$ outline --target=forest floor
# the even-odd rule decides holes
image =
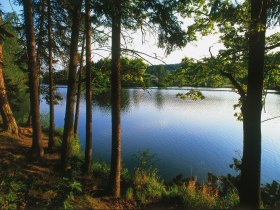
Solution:
[[[46,149],[48,144],[48,137],[43,133],[43,145],[45,149],[45,154],[43,158],[35,161],[28,158],[28,154],[31,148],[32,140],[32,129],[29,127],[19,127],[19,136],[14,136],[4,131],[0,131],[0,205],[2,209],[14,207],[19,208],[40,208],[45,207],[49,208],[96,209],[132,209],[136,208],[135,204],[124,199],[119,199],[107,196],[104,188],[107,184],[105,177],[83,176],[75,176],[75,181],[71,178],[65,178],[59,168],[59,163],[60,157],[58,152],[48,153]]]

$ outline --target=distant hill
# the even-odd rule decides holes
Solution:
[[[148,66],[147,70],[146,72],[150,74],[154,74],[156,73],[158,69],[163,67],[165,71],[172,72],[178,69],[179,67],[180,69],[181,63],[176,63],[178,64],[174,64],[158,65],[154,65]]]

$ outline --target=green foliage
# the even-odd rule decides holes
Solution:
[[[133,200],[133,188],[129,187],[126,192],[126,196],[125,196],[127,200]]]
[[[122,167],[121,168],[121,181],[127,183],[131,181],[131,174],[129,172],[128,168],[127,168],[122,164],[124,163],[121,163]]]
[[[261,192],[261,197],[264,204],[266,208],[276,208],[274,209],[280,208],[280,183],[276,181],[274,181],[270,184],[268,184],[262,185]]]
[[[177,184],[173,184],[167,188],[166,192],[163,198],[163,201],[169,203],[169,205],[176,207],[193,208],[204,208],[208,209],[212,208],[217,209],[224,209],[231,208],[237,205],[239,201],[238,193],[230,193],[222,197],[218,195],[218,188],[214,185],[210,183],[199,185],[196,180],[190,180],[179,185]]]
[[[184,94],[180,93],[177,94],[176,97],[179,97],[184,100],[188,98],[192,100],[201,100],[205,99],[205,97],[200,90],[195,90],[193,89],[188,92]]]
[[[192,59],[186,57],[182,59],[182,60],[180,68],[179,68],[173,73],[171,78],[172,78],[174,84],[178,86],[204,87],[219,87],[224,86],[222,87],[228,86],[228,84],[225,80],[224,81],[215,67],[214,69],[212,63],[208,61],[210,60],[205,59],[200,61],[196,61]]]
[[[0,166],[0,205],[1,209],[21,209],[33,207],[37,209],[45,208],[52,209],[60,209],[64,208],[69,209],[72,205],[72,199],[82,194],[82,184],[74,178],[67,178],[59,176],[58,174],[54,175],[53,173],[44,175],[45,172],[37,174],[32,171],[26,171],[22,172],[22,162],[25,161],[23,157],[14,156],[9,153],[0,154],[2,159],[8,162],[3,162]]]
[[[237,192],[236,191],[234,192],[230,192],[224,196],[220,198],[220,201],[218,201],[218,205],[217,203],[218,208],[223,209],[231,209],[236,206],[238,206],[239,202],[239,196]]]
[[[130,197],[134,196],[133,197],[142,204],[146,204],[150,203],[154,201],[160,200],[162,196],[165,191],[165,187],[163,182],[160,178],[158,174],[158,170],[155,167],[155,154],[150,154],[149,150],[147,149],[145,150],[137,153],[134,157],[136,164],[136,166],[134,170],[134,174],[132,179],[133,181],[133,185],[132,189],[128,188],[127,195]]]
[[[55,130],[55,135],[61,138],[63,137],[64,128],[63,127],[59,128],[56,127]]]
[[[232,208],[239,203],[239,197],[236,188],[228,187],[226,179],[219,179],[222,183],[223,189],[219,189],[217,182],[218,177],[209,174],[208,183],[200,185],[196,179],[187,179],[183,180],[181,175],[175,178],[173,183],[169,185],[164,184],[158,175],[158,171],[154,166],[154,161],[155,155],[150,154],[149,150],[145,150],[137,153],[134,157],[137,161],[137,167],[135,167],[134,175],[132,179],[132,186],[127,189],[126,193],[126,197],[129,201],[134,199],[142,205],[146,205],[150,203],[160,202],[172,207],[189,208],[207,208],[223,209]]]
[[[64,201],[63,203],[64,209],[74,209],[74,208],[71,204],[71,199],[73,199],[75,194],[80,194],[82,191],[82,187],[81,183],[75,180],[76,179],[70,180],[66,178],[64,178],[64,179],[69,187],[67,188],[69,189],[66,189],[68,193],[67,197]]]
[[[40,122],[42,129],[47,130],[48,130],[49,126],[50,118],[50,113],[48,112],[44,112],[40,113]]]
[[[108,178],[110,173],[110,165],[104,161],[100,160],[96,160],[98,161],[93,161],[92,166],[93,173],[97,175],[97,176],[104,177]],[[131,175],[130,177],[129,170],[127,168],[122,166],[121,169],[121,180],[127,182],[129,182],[131,179]]]
[[[155,157],[156,159],[156,154],[151,154],[149,150],[150,149],[145,149],[142,151],[140,151],[133,155],[134,160],[135,164],[135,169],[133,170],[140,170],[146,172],[152,172],[157,171],[156,166],[155,167],[156,162]]]
[[[26,117],[22,117],[27,111],[29,107],[29,100],[25,100],[28,98],[27,91],[28,90],[27,85],[27,77],[26,70],[27,66],[24,54],[24,49],[20,42],[19,37],[19,33],[18,28],[15,23],[19,21],[17,15],[13,13],[8,13],[4,16],[3,23],[4,21],[3,28],[13,36],[7,37],[6,35],[3,40],[3,75],[5,83],[8,100],[16,119],[22,122],[27,119],[24,118]]]
[[[66,70],[58,70],[53,73],[54,75],[54,84],[61,85],[67,85],[68,83],[68,71]],[[44,72],[42,76],[43,76],[42,79],[42,84],[49,84],[49,72]]]
[[[75,157],[82,158],[84,154],[82,152],[79,139],[78,137],[73,137],[72,140],[72,155]]]
[[[41,85],[40,88],[40,93],[42,97],[46,102],[48,104],[50,104],[50,95],[49,86]],[[57,91],[56,87],[54,87],[54,105],[58,105],[60,101],[64,100],[63,99],[62,95]]]
[[[143,60],[138,58],[134,58],[122,57],[121,60],[121,71],[122,79],[121,77],[122,86],[127,87],[146,87],[149,82],[149,76],[150,75],[146,74],[147,64]],[[92,74],[94,93],[95,93],[101,90],[106,89],[110,87],[111,63],[111,59],[105,58],[100,60],[92,65]],[[55,84],[63,85],[67,85],[67,80],[68,74],[66,70],[54,72]],[[48,85],[49,79],[48,81],[49,76],[46,72],[43,76],[43,83]],[[82,85],[84,85],[85,77],[85,71],[83,71],[82,78]],[[56,97],[58,102],[61,95],[57,94]],[[44,93],[48,93],[47,89],[42,89]],[[48,94],[45,94],[46,99],[48,99]]]
[[[101,161],[95,161],[92,163],[92,167],[90,167],[94,170],[92,171],[98,175],[102,176],[109,177],[110,170],[110,166],[109,164],[105,162],[100,160]]]
[[[156,202],[154,201],[160,200],[165,191],[165,187],[163,182],[159,177],[156,171],[149,172],[138,169],[136,169],[133,179],[133,186],[135,194],[135,198],[142,204],[147,204],[151,202]]]
[[[26,184],[19,178],[23,175],[19,172],[15,172],[11,174],[7,174],[12,171],[9,170],[8,173],[1,173],[0,186],[0,204],[1,208],[6,209],[16,209],[19,203],[24,202],[24,193],[26,190]]]
[[[146,86],[145,81],[147,76],[145,72],[147,68],[147,64],[141,59],[135,58],[136,59],[131,59],[126,57],[122,57],[121,60],[121,71],[122,79],[121,77],[122,86],[127,87],[139,87]],[[92,71],[93,75],[94,87],[101,88],[106,88],[110,87],[111,64],[111,59],[107,58],[100,60],[96,63],[95,63]]]

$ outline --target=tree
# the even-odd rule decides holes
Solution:
[[[44,30],[45,12],[46,0],[42,0],[41,3],[39,0],[38,3],[37,2],[39,8],[38,9],[39,12],[38,13],[40,14],[38,19],[39,25],[38,35],[37,42],[37,52],[36,59],[38,71],[38,76],[39,76],[41,69],[41,55],[43,51],[43,42]],[[31,126],[32,124],[32,113],[33,111],[31,107],[30,106],[29,117],[28,115],[27,125]],[[36,13],[36,9],[34,9],[34,5],[33,4],[33,9]],[[40,86],[39,89],[40,91]],[[35,35],[36,37],[36,34]],[[39,98],[38,99],[39,101]],[[31,102],[30,103],[31,105]]]
[[[31,157],[42,157],[44,154],[44,152],[41,141],[41,136],[40,117],[40,113],[39,90],[39,80],[36,63],[36,56],[34,28],[32,13],[32,5],[31,0],[23,0],[24,11],[25,27],[26,33],[27,49],[28,57],[29,81],[31,107],[33,111],[32,114],[32,127],[33,131],[32,140]]]
[[[52,54],[52,41],[53,43],[52,34],[52,29],[51,10],[51,0],[48,0],[48,9],[47,13],[48,25],[48,42],[49,58],[48,62],[49,66],[49,93],[50,99],[49,97],[50,116],[49,135],[48,149],[51,150],[53,149],[54,141],[54,131],[55,127],[54,120],[54,86],[53,69],[52,65],[53,61]]]
[[[29,98],[28,89],[27,58],[26,51],[24,45],[21,41],[22,27],[16,27],[19,20],[17,15],[14,13],[7,13],[2,17],[4,17],[3,22],[5,22],[4,28],[14,36],[10,37],[3,38],[3,75],[5,82],[5,86],[9,104],[12,110],[17,123],[22,123],[26,121],[27,114],[26,111],[30,105],[30,101],[26,101],[26,97]]]
[[[209,48],[211,57],[208,61],[212,64],[210,68],[215,69],[222,76],[228,78],[240,96],[239,103],[235,107],[240,106],[242,115],[238,115],[238,119],[243,120],[243,154],[241,168],[241,179],[238,185],[241,206],[247,208],[259,208],[260,200],[260,179],[261,157],[261,117],[264,77],[276,66],[272,63],[266,65],[266,71],[264,71],[265,59],[265,53],[279,45],[279,40],[272,42],[267,47],[265,43],[265,35],[266,29],[270,23],[279,21],[279,4],[279,0],[257,0],[238,2],[222,1],[218,1],[209,2],[210,13],[204,10],[199,11],[201,15],[196,18],[195,24],[188,28],[192,31],[199,30],[205,35],[215,29],[215,24],[221,34],[220,38],[226,49],[220,50],[218,56],[214,58]],[[271,40],[273,35],[266,39]],[[275,59],[277,56],[272,55]]]
[[[2,15],[0,10],[0,107],[1,105],[0,111],[4,126],[5,129],[13,134],[18,135],[18,127],[9,104],[6,92],[5,84],[3,76],[3,51],[3,40],[4,36],[11,37],[12,37],[12,34],[11,34],[4,29],[2,22]]]
[[[75,114],[74,131],[74,135],[77,139],[78,135],[78,129],[79,115],[80,107],[81,89],[82,82],[83,66],[84,48],[85,38],[85,34],[83,35],[82,48],[80,56],[79,72],[78,83],[77,95],[76,102]]]
[[[248,207],[259,208],[260,202],[260,182],[261,160],[261,122],[262,98],[264,71],[265,45],[265,40],[268,0],[257,1],[255,0],[251,0],[250,3],[251,8],[250,13],[251,19],[249,31],[249,47],[248,70],[247,96],[242,106],[243,120],[243,126],[244,138],[241,174],[240,193],[240,204],[244,207]]]
[[[85,159],[85,173],[89,174],[92,157],[92,89],[91,68],[91,30],[90,9],[90,0],[85,0],[85,8],[86,12],[85,17],[85,24],[86,44],[86,138]]]
[[[174,13],[177,8],[177,1],[139,1],[117,0],[112,2],[102,1],[103,11],[106,17],[106,13],[112,19],[112,55],[111,78],[112,110],[112,151],[110,177],[110,188],[114,196],[120,196],[120,180],[121,158],[121,132],[120,115],[121,93],[121,78],[120,65],[121,43],[120,39],[121,35],[121,23],[126,28],[134,30],[145,25],[144,23],[148,22],[147,27],[151,29],[151,25],[157,28],[158,38],[158,46],[166,49],[166,53],[169,53],[177,47],[182,47],[186,45],[187,41],[186,33],[182,30],[180,22]],[[134,52],[132,51],[126,50],[126,52]],[[101,3],[98,0],[97,3]],[[102,6],[100,10],[102,11]]]
[[[76,89],[76,71],[78,63],[78,55],[77,51],[79,38],[80,23],[81,17],[81,10],[82,0],[73,0],[72,3],[73,7],[72,18],[72,27],[70,51],[69,71],[68,80],[68,87],[67,92],[66,107],[64,127],[62,146],[61,155],[61,163],[64,171],[69,167],[72,150],[71,146],[73,134],[74,109]]]
[[[121,92],[121,86],[120,63],[120,46],[121,42],[120,38],[121,34],[121,0],[117,0],[113,2],[112,23],[112,52],[111,75],[111,88],[112,120],[112,151],[111,158],[110,181],[110,187],[111,191],[114,196],[119,197],[120,195],[120,185],[121,163],[121,124],[120,120]]]

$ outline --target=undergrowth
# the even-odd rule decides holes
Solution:
[[[225,177],[217,177],[209,173],[207,183],[199,184],[195,176],[184,180],[183,176],[176,176],[171,183],[166,183],[160,177],[159,172],[156,166],[156,155],[151,154],[148,149],[134,155],[135,165],[133,172],[129,173],[128,168],[122,167],[121,174],[121,181],[124,198],[128,201],[136,203],[137,207],[142,207],[157,204],[161,206],[173,208],[197,208],[226,209],[233,208],[238,205],[239,201],[238,191],[235,186],[235,178],[231,176]],[[84,189],[88,186],[80,180],[82,169],[84,156],[82,152],[78,138],[72,138],[72,147],[73,157],[71,163],[71,170],[67,176],[60,176],[55,173],[46,176],[30,175],[23,173],[20,167],[21,158],[10,153],[4,153],[0,154],[1,159],[9,160],[0,164],[0,203],[1,209],[32,208],[71,209],[75,209],[75,200],[91,195]],[[263,208],[278,208],[280,205],[279,201],[280,195],[280,184],[275,181],[271,184],[262,185]],[[97,177],[101,177],[104,181],[104,186],[109,177],[110,169],[110,165],[103,161],[93,161],[91,169],[93,180]],[[63,128],[56,128],[55,133],[56,137],[55,146],[59,151],[63,132]],[[237,168],[238,164],[234,164]]]

